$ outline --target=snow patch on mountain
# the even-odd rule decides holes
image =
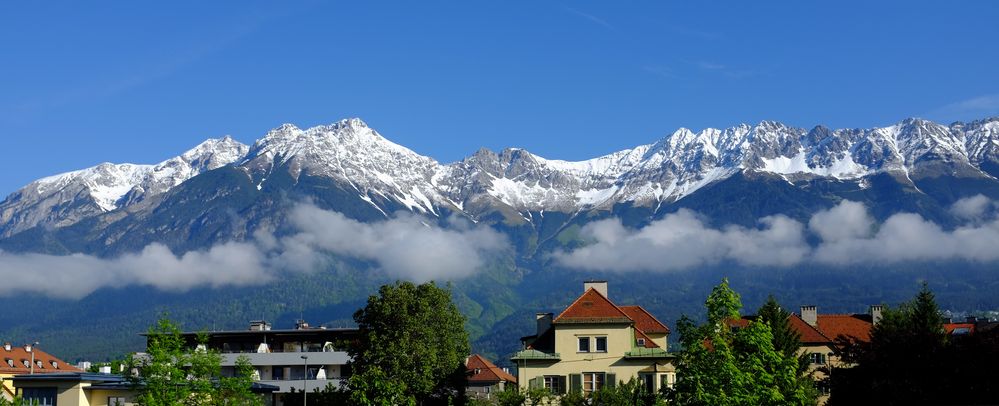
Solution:
[[[400,208],[436,217],[454,211],[472,218],[493,210],[512,213],[501,206],[522,213],[608,209],[621,202],[654,207],[681,199],[741,171],[772,173],[790,181],[818,177],[855,181],[865,188],[865,177],[884,171],[915,185],[912,179],[943,174],[951,176],[991,177],[980,167],[986,162],[999,163],[999,117],[947,126],[920,119],[910,119],[882,128],[833,130],[820,126],[808,130],[770,121],[721,129],[710,128],[698,131],[681,128],[655,142],[582,161],[548,159],[514,147],[496,153],[485,148],[460,161],[445,165],[388,140],[361,120],[354,118],[303,130],[289,123],[274,129],[249,147],[228,138],[209,140],[179,156],[155,165],[109,164],[40,179],[0,202],[0,236],[42,224],[60,226],[144,201],[167,192],[200,173],[232,163],[243,170],[261,191],[275,171],[285,171],[296,181],[305,176],[329,178],[357,192],[357,197],[387,216]]]

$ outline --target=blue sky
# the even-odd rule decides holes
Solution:
[[[797,126],[865,127],[887,125],[913,115],[944,122],[999,116],[999,3],[990,1],[946,2],[559,2],[555,1],[389,2],[175,2],[6,2],[0,5],[0,144],[5,153],[0,163],[0,195],[5,195],[36,178],[106,162],[155,163],[178,154],[205,139],[229,134],[248,144],[285,121],[304,127],[359,116],[391,140],[444,162],[456,161],[480,148],[521,147],[548,158],[583,159],[653,141],[679,128],[723,127],[773,118]]]

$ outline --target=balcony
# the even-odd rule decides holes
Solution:
[[[296,352],[248,353],[222,353],[222,366],[234,366],[237,359],[241,356],[247,357],[251,365],[257,366],[278,365],[303,365],[306,361],[300,357],[304,355],[308,356],[307,364],[314,365],[342,365],[347,364],[350,360],[349,355],[345,352],[314,352],[308,353]]]
[[[660,348],[645,348],[637,347],[625,353],[625,358],[632,359],[659,359],[672,357],[672,355]]]
[[[532,349],[527,350],[523,350],[515,353],[511,360],[545,360],[558,361],[561,359],[559,353],[547,353]]]

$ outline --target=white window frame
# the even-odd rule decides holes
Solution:
[[[582,389],[584,394],[588,394],[602,389],[606,384],[606,372],[584,372],[582,375]],[[589,389],[587,388],[589,383]]]
[[[582,353],[587,353],[592,352],[591,337],[587,336],[577,337],[577,352]],[[586,350],[583,349],[583,343],[586,343]]]
[[[594,337],[594,341],[593,352],[604,353],[608,353],[608,340],[606,336],[598,336]],[[599,344],[602,340],[604,349],[601,350]]]

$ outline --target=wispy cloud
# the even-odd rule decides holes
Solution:
[[[615,30],[615,27],[603,19],[596,16],[579,10],[574,8],[566,7],[565,6],[565,10],[582,18],[610,30]]]
[[[508,248],[508,243],[503,235],[489,228],[457,222],[447,229],[427,225],[414,215],[401,215],[381,222],[363,223],[349,219],[339,213],[324,210],[303,203],[292,210],[289,223],[298,231],[290,236],[279,238],[266,231],[258,231],[250,241],[223,243],[207,249],[176,254],[162,244],[151,244],[140,251],[115,258],[103,258],[80,254],[60,256],[30,253],[26,254],[0,253],[0,296],[22,293],[38,294],[56,298],[79,299],[105,287],[148,286],[166,291],[179,292],[201,287],[251,286],[270,282],[289,272],[313,272],[326,266],[334,255],[373,263],[378,271],[390,277],[418,281],[459,279],[473,275],[482,267],[488,256]]]
[[[925,116],[943,121],[967,120],[999,115],[999,93],[979,96],[949,104],[936,109],[927,114]]]
[[[602,220],[585,226],[580,233],[590,244],[574,250],[555,252],[554,260],[563,266],[577,269],[627,272],[632,271],[679,271],[727,261],[755,267],[787,267],[810,263],[838,266],[865,264],[887,265],[910,262],[958,260],[980,262],[999,262],[999,220],[996,216],[996,204],[981,195],[959,200],[951,210],[959,218],[973,218],[964,225],[948,230],[914,213],[898,213],[878,224],[862,203],[845,201],[832,208],[815,213],[806,224],[779,215],[760,219],[758,227],[750,228],[731,225],[719,228],[708,227],[707,220],[690,211],[684,210],[671,214],[640,229],[625,228],[618,219]],[[817,237],[819,242],[813,245],[807,243],[809,235]]]

